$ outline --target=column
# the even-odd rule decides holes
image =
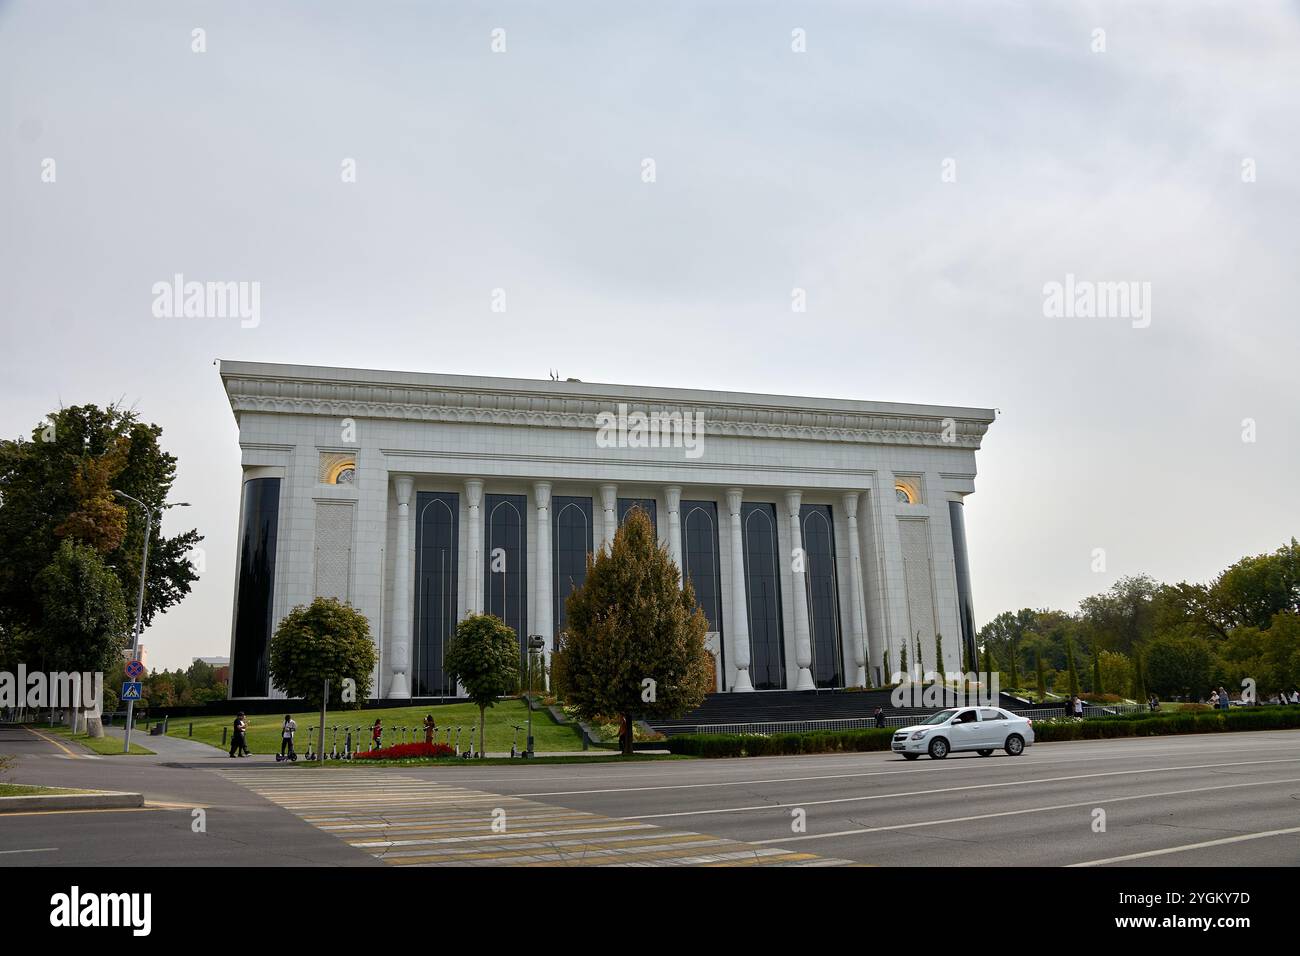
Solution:
[[[678,486],[671,486],[664,489],[668,516],[668,550],[671,558],[678,568],[679,587],[683,578],[682,544],[680,520],[680,503],[682,489]]]
[[[466,615],[481,613],[483,596],[482,577],[483,570],[481,509],[483,486],[483,480],[471,479],[466,481],[466,494],[468,510],[467,544],[466,551]]]
[[[798,669],[795,690],[812,690],[816,688],[810,668],[812,662],[806,575],[806,558],[802,546],[800,511],[801,507],[801,491],[787,491],[786,504],[790,522],[790,538],[792,550],[792,583],[796,662]]]
[[[727,503],[730,519],[732,563],[732,598],[729,618],[727,626],[731,633],[733,646],[732,659],[737,669],[737,675],[732,690],[736,692],[752,692],[753,688],[748,671],[751,662],[746,593],[746,584],[741,516],[742,490],[737,487],[727,490]]]
[[[535,633],[545,639],[544,658],[549,665],[553,646],[553,597],[551,564],[552,560],[550,503],[552,485],[548,482],[536,482],[533,487],[537,517],[535,593]]]
[[[612,547],[617,527],[617,486],[613,484],[600,485],[600,493],[603,511],[603,536],[602,547],[608,552]]]
[[[391,674],[388,697],[398,699],[411,697],[408,675],[411,628],[411,593],[413,586],[413,573],[411,565],[410,518],[410,500],[413,488],[413,479],[409,477],[394,478],[394,487],[397,504],[397,520],[394,583]]]
[[[850,599],[851,605],[851,636],[854,660],[857,670],[855,681],[857,686],[866,686],[866,634],[864,582],[857,515],[860,492],[844,493],[843,500],[848,525],[851,587]]]

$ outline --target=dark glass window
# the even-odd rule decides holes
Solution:
[[[567,624],[566,600],[570,593],[585,582],[587,555],[594,550],[592,498],[587,497],[552,496],[553,585],[554,635],[562,634]]]
[[[681,519],[683,575],[693,586],[697,601],[705,613],[711,631],[722,631],[720,568],[718,541],[717,504],[711,501],[681,501]]]
[[[639,506],[647,513],[651,524],[657,535],[657,519],[656,500],[652,498],[619,498],[618,503],[618,519],[620,527],[624,521],[629,510],[635,506]]]
[[[242,523],[235,618],[234,658],[232,665],[232,697],[263,697],[269,694],[268,671],[268,652],[272,629],[274,572],[276,552],[280,478],[260,478],[246,481],[243,486]]]
[[[454,634],[457,621],[458,497],[456,493],[418,492],[416,503],[416,558],[414,642],[412,696],[452,696],[455,692],[455,681],[444,669],[445,645]]]
[[[527,508],[525,495],[485,495],[485,546],[484,551],[485,611],[499,617],[516,632],[520,641],[521,666],[526,668],[527,612]]]
[[[751,680],[755,689],[783,689],[786,684],[779,572],[780,558],[777,533],[775,504],[743,503],[742,510],[746,594],[751,646]]]
[[[831,505],[805,505],[801,506],[801,536],[806,558],[805,569],[805,586],[807,590],[813,679],[817,687],[842,687],[842,651],[836,570],[835,547]]]

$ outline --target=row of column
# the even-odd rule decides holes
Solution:
[[[409,669],[412,619],[409,583],[413,578],[410,512],[413,478],[404,476],[393,478],[397,515],[393,617],[389,698],[410,697]],[[737,672],[732,691],[753,691],[749,671],[751,660],[742,517],[743,489],[730,487],[726,493],[732,561],[731,599],[728,620],[732,657]],[[816,689],[811,672],[812,657],[800,511],[803,492],[791,489],[784,495],[790,526],[792,591],[794,598],[796,690]],[[537,521],[535,548],[534,633],[544,638],[548,663],[553,647],[553,602],[551,574],[551,482],[534,482],[534,499]],[[847,521],[851,587],[849,619],[857,685],[865,684],[866,638],[865,601],[857,515],[860,492],[846,492],[842,498]],[[466,614],[482,613],[482,509],[483,480],[471,478],[465,482],[468,525]],[[668,524],[668,550],[681,575],[682,553],[680,513],[681,486],[664,487]],[[602,548],[611,547],[618,525],[616,484],[600,485]]]

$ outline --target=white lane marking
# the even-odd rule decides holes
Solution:
[[[727,781],[654,786],[592,789],[540,792],[524,792],[509,795],[518,797],[533,797],[593,795],[671,790],[746,786],[754,784],[773,784],[908,774],[947,772],[947,767],[920,768],[818,775],[794,777],[750,778]],[[1262,752],[1271,753],[1276,752],[1276,746],[1255,748],[1218,748],[1196,752],[1198,756],[1216,753],[1224,753],[1241,755],[1257,749]],[[1058,764],[1069,764],[1122,759],[1114,754],[1047,761]],[[1160,756],[1179,756],[1183,751],[1161,751],[1142,755],[1147,757]],[[1005,769],[1007,764],[996,764],[993,769]],[[891,757],[896,755],[883,752],[878,756]],[[499,778],[496,783],[506,782],[509,778]]]
[[[1023,780],[1005,781],[945,788],[867,795],[811,801],[800,801],[749,806],[622,816],[615,819],[632,820],[747,812],[868,801],[1020,786],[1110,777],[1244,766],[1300,762],[1300,757],[1225,763],[1127,770]]]
[[[1278,836],[1300,834],[1300,826],[1292,828],[1264,831],[1184,845],[1108,858],[1082,862],[1068,865],[1072,867],[1091,867],[1164,855]]]
[[[31,849],[0,850],[0,855],[9,854],[36,853],[49,852],[57,852],[59,848],[29,848]]]
[[[1283,783],[1300,783],[1300,778],[1291,778],[1286,780],[1256,782],[1179,790],[1126,796],[1095,799],[1072,804],[1060,804],[966,816],[875,827],[858,828],[828,833],[746,841],[755,844],[772,844],[831,838],[932,826],[1070,809],[1146,799],[1261,786],[1273,786]]]

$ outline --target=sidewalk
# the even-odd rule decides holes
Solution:
[[[136,728],[132,735],[132,743],[153,751],[158,757],[171,760],[178,759],[190,760],[208,758],[224,758],[229,759],[227,754],[215,747],[187,738],[161,735],[153,736]],[[104,728],[105,735],[121,741],[124,737],[124,728],[119,726]]]

